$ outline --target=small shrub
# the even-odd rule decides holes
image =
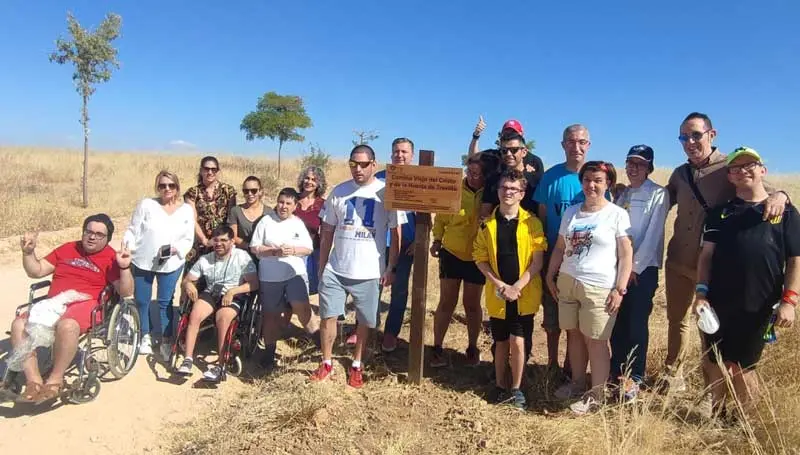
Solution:
[[[319,145],[309,144],[309,150],[305,152],[301,160],[301,167],[304,168],[310,166],[315,166],[319,167],[325,171],[329,171],[331,164],[331,155],[325,152]]]

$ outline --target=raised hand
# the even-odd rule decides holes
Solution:
[[[25,232],[21,238],[20,244],[22,252],[27,255],[32,254],[35,250],[38,238],[38,232]]]
[[[480,114],[478,122],[473,133],[473,136],[480,136],[485,129],[486,125],[486,124],[482,116]]]
[[[130,267],[132,259],[132,256],[127,244],[128,243],[123,243],[120,250],[116,252],[116,262],[120,269],[126,269]]]

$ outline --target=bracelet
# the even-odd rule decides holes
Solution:
[[[117,267],[121,270],[127,270],[131,268],[130,264],[128,267],[119,267],[119,266]]]
[[[473,134],[472,137],[474,139],[479,139],[480,137],[480,135],[477,135]]]
[[[797,292],[787,289],[783,293],[781,301],[789,304],[793,306],[797,306],[798,302],[798,298],[800,298],[800,296]]]
[[[698,283],[696,286],[695,291],[697,293],[708,294],[709,290],[709,288],[706,284],[702,283]]]

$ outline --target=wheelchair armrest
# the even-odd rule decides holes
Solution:
[[[51,281],[49,280],[44,280],[31,284],[30,287],[30,292],[34,292],[42,289],[47,288],[51,285]]]

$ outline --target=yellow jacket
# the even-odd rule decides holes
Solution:
[[[483,189],[471,190],[464,179],[462,185],[461,209],[458,214],[436,214],[432,231],[434,241],[442,241],[442,247],[463,261],[472,261],[472,252],[473,242],[478,226],[478,219],[483,191]]]
[[[545,252],[547,248],[547,242],[541,221],[534,215],[520,208],[518,215],[517,242],[520,275],[530,267],[534,252]],[[474,241],[473,256],[476,263],[488,262],[495,275],[499,276],[497,260],[497,221],[495,217],[496,208],[491,217],[481,224]],[[534,314],[538,312],[542,298],[542,282],[540,274],[536,273],[522,290],[518,303],[518,311],[520,315]],[[487,279],[485,287],[485,299],[487,311],[490,317],[505,319],[506,301],[496,295],[496,286]]]

